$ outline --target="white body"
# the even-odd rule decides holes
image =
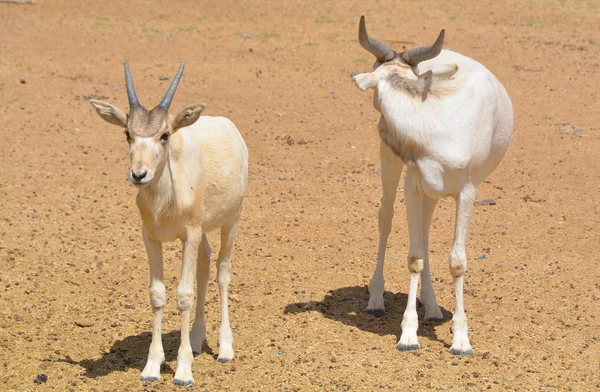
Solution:
[[[200,117],[194,124],[180,129],[172,135],[169,142],[167,159],[163,167],[157,170],[153,181],[139,191],[137,201],[143,220],[143,235],[149,259],[151,276],[150,293],[154,314],[154,325],[152,341],[146,366],[141,375],[142,380],[154,380],[160,377],[160,365],[165,361],[161,338],[161,326],[162,310],[165,303],[165,287],[163,281],[162,252],[162,242],[180,239],[183,244],[183,260],[181,277],[177,292],[178,307],[182,310],[182,336],[175,379],[180,386],[193,383],[191,367],[193,360],[193,352],[201,352],[203,342],[206,338],[206,329],[204,317],[204,305],[210,265],[210,248],[205,234],[216,229],[221,229],[221,248],[217,259],[218,277],[222,306],[222,316],[219,334],[219,361],[224,362],[231,360],[234,355],[232,344],[233,340],[228,315],[227,291],[230,280],[231,254],[239,218],[241,213],[248,174],[248,151],[240,133],[232,122],[223,117]],[[193,283],[196,276],[198,289],[195,319],[192,328],[190,342],[189,315],[194,296]],[[140,143],[144,143],[144,138],[139,138]]]
[[[432,69],[434,78],[418,78],[408,65],[393,61],[378,66],[374,72],[354,76],[360,89],[375,88],[374,107],[381,112],[379,131],[382,138],[381,155],[383,193],[379,215],[379,228],[380,234],[377,266],[369,286],[370,298],[367,310],[378,315],[384,314],[383,292],[384,288],[383,268],[388,237],[390,232],[397,186],[403,165],[407,164],[407,173],[404,187],[410,239],[408,265],[411,276],[408,301],[402,324],[402,334],[397,346],[401,351],[419,348],[417,336],[416,294],[421,272],[423,276],[420,298],[425,307],[425,319],[441,321],[442,315],[436,300],[429,271],[428,238],[432,215],[438,199],[451,195],[456,201],[456,222],[454,240],[449,259],[450,271],[454,279],[456,306],[452,322],[453,340],[451,352],[455,354],[472,354],[463,302],[463,283],[467,262],[465,244],[475,197],[475,188],[497,167],[508,147],[513,128],[513,112],[510,98],[501,84],[484,66],[469,58],[444,49],[437,57],[419,64],[417,73],[422,76]],[[401,89],[400,85],[410,85],[413,94]],[[454,66],[458,68],[456,73],[451,72]]]

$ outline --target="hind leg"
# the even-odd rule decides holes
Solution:
[[[383,316],[385,312],[383,295],[384,293],[384,279],[383,272],[385,256],[388,239],[391,229],[394,212],[394,204],[397,192],[397,188],[403,165],[402,161],[396,157],[389,147],[380,141],[381,176],[382,186],[381,206],[378,214],[379,240],[377,260],[377,265],[369,285],[369,292],[370,296],[368,305],[367,312],[379,317]]]
[[[210,260],[211,250],[206,235],[203,235],[198,252],[196,276],[197,282],[197,295],[195,317],[191,332],[191,341],[192,351],[195,353],[201,353],[203,343],[206,339],[207,334],[206,333],[205,314],[204,313],[207,288],[210,272]]]
[[[217,277],[220,293],[222,308],[218,342],[219,344],[219,349],[218,362],[228,362],[233,359],[234,355],[233,346],[233,338],[229,320],[228,307],[228,290],[230,282],[231,264],[232,250],[235,240],[238,223],[237,218],[236,220],[221,227],[221,246],[218,257],[217,264]]]
[[[431,224],[433,212],[438,201],[425,195],[423,197],[423,218],[422,222],[423,226],[424,266],[422,273],[421,279],[420,302],[424,305],[425,311],[424,320],[442,322],[443,318],[439,305],[437,303],[435,293],[432,285],[429,262],[429,252],[428,248],[429,240],[429,231]]]

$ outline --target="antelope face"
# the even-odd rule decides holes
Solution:
[[[396,57],[382,64],[378,62],[375,62],[374,71],[370,73],[357,74],[353,76],[353,79],[361,90],[366,90],[370,88],[376,89],[377,83],[381,80],[387,80],[390,75],[397,75],[402,78],[407,79],[417,79],[417,77],[414,73],[411,66],[407,65],[400,58]]]
[[[401,53],[397,53],[382,42],[369,36],[366,29],[365,19],[362,15],[359,24],[359,42],[363,48],[375,56],[376,60],[373,66],[373,72],[355,75],[353,78],[360,89],[365,90],[369,88],[375,88],[379,80],[385,79],[392,74],[397,75],[401,78],[406,79],[417,79],[419,76],[418,63],[429,60],[439,55],[443,46],[446,31],[442,30],[434,44],[430,46],[420,47]]]
[[[143,186],[151,182],[158,171],[162,170],[166,161],[169,138],[172,132],[168,117],[167,111],[163,109],[154,109],[150,111],[138,108],[130,112],[125,133],[130,149],[130,169],[128,175],[130,181],[137,186]]]
[[[158,105],[151,110],[145,109],[138,100],[132,81],[128,60],[125,59],[125,70],[126,84],[130,110],[128,114],[109,103],[93,99],[89,101],[100,116],[107,122],[124,127],[126,139],[129,144],[130,158],[130,165],[128,177],[133,184],[140,187],[150,184],[162,172],[168,156],[170,136],[179,129],[193,124],[200,117],[204,104],[194,104],[185,108],[171,120],[168,110],[184,70],[185,62],[182,63],[166,94]]]

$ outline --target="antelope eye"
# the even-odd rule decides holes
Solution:
[[[167,141],[169,138],[169,134],[170,133],[166,132],[162,134],[160,139],[162,140],[160,141]]]
[[[131,139],[131,138],[130,134],[128,130],[124,130],[126,131],[124,132],[128,141],[132,140]]]

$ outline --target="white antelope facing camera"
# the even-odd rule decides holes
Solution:
[[[467,265],[466,240],[476,194],[476,186],[492,173],[507,151],[513,128],[513,111],[510,98],[501,83],[481,64],[460,54],[443,49],[444,29],[433,45],[398,53],[379,41],[368,36],[363,15],[359,27],[359,43],[377,58],[373,72],[355,75],[354,80],[361,90],[374,89],[373,105],[381,114],[379,122],[382,194],[378,220],[380,234],[376,269],[369,285],[370,296],[367,311],[379,317],[384,314],[384,285],[383,268],[388,237],[390,233],[397,187],[403,166],[407,166],[404,188],[410,244],[407,260],[410,278],[407,306],[403,316],[401,337],[396,347],[402,351],[418,349],[416,300],[419,281],[422,275],[420,300],[424,306],[426,320],[441,321],[443,317],[431,283],[428,246],[430,226],[434,209],[440,198],[451,196],[456,200],[455,226],[453,243],[449,258],[450,272],[454,280],[455,308],[451,326],[453,340],[450,350],[452,354],[472,354],[463,299],[463,282]]]
[[[147,363],[139,378],[143,381],[153,381],[160,378],[160,366],[165,360],[161,337],[162,314],[166,299],[163,271],[162,243],[180,239],[183,244],[183,259],[179,284],[177,288],[177,303],[181,313],[181,337],[174,383],[185,387],[194,383],[192,372],[193,352],[201,352],[203,342],[206,338],[204,310],[206,292],[209,275],[211,250],[205,234],[220,228],[221,246],[217,261],[217,278],[221,296],[222,310],[218,341],[220,362],[230,361],[234,356],[232,335],[228,313],[228,288],[230,281],[232,249],[242,208],[248,173],[248,152],[244,141],[235,125],[228,118],[200,116],[205,105],[196,104],[186,107],[174,117],[168,115],[168,110],[184,70],[184,61],[162,100],[153,110],[146,110],[140,103],[135,91],[127,58],[125,64],[126,86],[130,110],[128,114],[111,104],[97,100],[90,101],[100,116],[107,122],[124,127],[131,157],[129,180],[139,189],[136,200],[142,219],[142,236],[147,252],[150,270],[150,299],[153,311],[153,333]],[[197,297],[195,318],[190,335],[190,311],[194,298],[194,276],[197,280]]]

